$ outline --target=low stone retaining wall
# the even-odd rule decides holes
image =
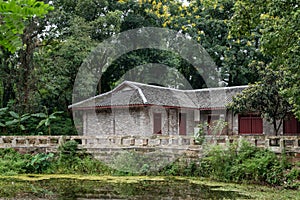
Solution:
[[[139,137],[131,136],[123,136],[125,137],[117,136],[99,137],[91,136],[0,136],[0,148],[13,148],[25,153],[44,152],[55,152],[62,143],[69,140],[74,140],[78,142],[80,148],[85,149],[99,158],[106,157],[109,153],[119,151],[131,149],[133,150],[146,152],[157,151],[176,155],[187,154],[191,157],[201,157],[202,153],[202,146],[195,143],[194,138],[186,136],[148,136],[150,137],[143,136]],[[262,148],[266,148],[276,153],[280,153],[284,150],[290,154],[300,158],[300,136],[267,136],[263,135],[253,136],[254,135],[244,136],[239,135],[237,136],[207,136],[205,142],[223,145],[237,141],[247,140],[254,145]]]

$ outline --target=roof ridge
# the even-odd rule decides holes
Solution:
[[[135,82],[128,81],[124,81],[123,84],[127,84],[133,87],[138,90],[138,92],[142,99],[144,104],[147,104],[148,102],[141,88],[140,88],[134,84]]]
[[[186,90],[173,88],[160,86],[146,84],[144,83],[135,82],[131,81],[125,81],[123,82],[128,82],[130,85],[138,87],[137,85],[140,85],[148,87],[164,89],[165,90],[172,90],[184,92],[188,92],[203,91],[219,90],[226,89],[224,90],[235,89],[239,89],[246,88],[249,86],[247,85],[236,86],[224,87],[214,87],[208,88],[194,89],[190,89]]]
[[[123,82],[113,89],[111,91],[83,100],[68,106],[68,108],[72,108],[88,102],[91,101],[95,101],[99,98],[105,97],[111,95],[116,92],[121,91],[122,91],[122,88],[126,87],[126,86],[131,88],[136,91],[137,91],[143,103],[144,104],[148,104],[152,102],[151,96],[150,95],[148,100],[145,95],[148,95],[148,90],[150,90],[150,88],[154,88],[160,90],[161,92],[166,91],[164,92],[168,93],[167,91],[180,94],[183,95],[190,95],[194,93],[197,94],[202,92],[206,93],[207,92],[214,94],[215,93],[219,93],[218,91],[226,93],[234,93],[239,92],[235,89],[244,89],[248,87],[247,85],[242,86],[222,87],[208,88],[198,89],[184,90],[178,89],[159,86],[153,85],[148,85],[148,84],[129,81],[123,81]],[[197,104],[194,100],[192,102]],[[195,101],[198,101],[197,98]],[[228,94],[229,96],[232,94]]]

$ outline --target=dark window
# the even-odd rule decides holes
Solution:
[[[263,122],[262,118],[258,115],[254,115],[248,114],[250,115],[239,115],[239,133],[242,134],[262,134],[263,132]]]
[[[218,121],[219,119],[220,121],[220,115],[208,115],[208,121],[207,119],[208,126],[208,130],[207,132],[209,135],[212,134],[213,127],[215,126]]]
[[[162,134],[162,129],[161,131],[162,127],[162,118],[161,113],[154,113],[153,118],[153,131],[154,129],[153,133],[156,134]]]
[[[186,131],[187,121],[186,113],[179,113],[179,135],[186,135]]]
[[[284,123],[284,134],[291,135],[300,134],[300,123],[294,116],[288,120],[285,120]]]

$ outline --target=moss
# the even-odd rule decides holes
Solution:
[[[226,192],[223,194],[229,194],[229,197],[235,197],[231,195],[237,195],[241,198],[262,199],[300,199],[300,193],[296,190],[289,190],[282,188],[277,188],[265,186],[260,186],[248,184],[239,184],[218,182],[203,178],[181,177],[171,176],[173,177],[163,176],[103,176],[58,174],[45,175],[43,174],[39,175],[31,174],[33,175],[23,174],[25,175],[5,176],[0,176],[1,197],[14,197],[23,192],[36,194],[42,194],[46,195],[53,194],[59,189],[56,188],[51,188],[47,182],[52,182],[53,187],[57,184],[53,184],[64,180],[69,183],[75,184],[74,188],[72,192],[93,192],[91,185],[95,185],[94,182],[97,181],[98,185],[106,186],[107,185],[114,187],[118,194],[127,195],[141,195],[146,187],[148,191],[154,189],[157,191],[164,191],[164,187],[177,191],[177,187],[182,189],[183,186],[187,187],[190,191],[192,187],[196,190],[200,188],[207,190],[209,196],[209,193],[218,192],[215,194]],[[42,183],[43,181],[44,185],[37,185],[37,183]],[[82,186],[82,182],[86,184],[86,186]],[[127,193],[130,189],[131,193]],[[47,187],[43,188],[45,184]],[[139,192],[135,190],[140,190]]]

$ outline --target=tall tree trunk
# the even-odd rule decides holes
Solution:
[[[18,94],[18,99],[21,110],[21,111],[25,112],[29,112],[30,110],[30,96],[33,89],[32,87],[34,86],[33,81],[33,75],[32,73],[34,68],[33,61],[33,55],[34,51],[37,46],[37,36],[39,31],[38,30],[37,22],[33,19],[32,19],[29,24],[26,28],[23,35],[22,36],[22,40],[24,47],[25,48],[20,50],[20,69],[19,73]]]

